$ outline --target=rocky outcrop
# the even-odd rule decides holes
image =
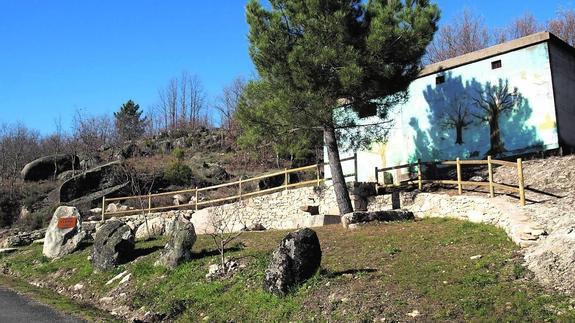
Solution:
[[[80,168],[80,162],[78,157],[74,155],[64,154],[58,154],[39,158],[25,165],[21,172],[22,178],[26,181],[35,181],[51,179],[56,179],[59,174],[66,171]]]
[[[196,235],[194,227],[192,223],[182,217],[174,218],[173,228],[169,235],[169,239],[157,262],[154,265],[163,266],[169,269],[174,269],[180,264],[191,259],[192,255],[191,251],[196,239]]]
[[[264,289],[269,292],[281,296],[286,295],[291,288],[300,284],[315,274],[320,267],[322,254],[319,240],[315,231],[306,228],[288,234],[280,243],[279,247],[273,252],[271,260],[265,273],[264,285]]]
[[[96,272],[100,272],[109,270],[126,260],[133,251],[135,246],[134,235],[131,228],[127,225],[120,221],[112,220],[105,223],[95,234],[92,255],[92,260],[93,270]]]
[[[41,229],[28,232],[19,232],[13,235],[7,237],[3,239],[0,243],[0,248],[7,248],[25,246],[32,244],[34,241],[45,238],[46,229]]]
[[[60,206],[54,213],[45,235],[43,247],[43,255],[49,258],[58,258],[70,254],[79,248],[80,242],[86,237],[86,232],[82,230],[82,222],[80,214],[76,208],[67,206]],[[61,226],[62,220],[63,218],[69,219],[68,225]]]
[[[63,183],[59,189],[59,197],[61,202],[69,202],[90,196],[95,199],[101,198],[101,194],[97,194],[106,190],[106,194],[110,194],[109,190],[112,188],[116,191],[125,186],[124,180],[121,175],[121,166],[119,162],[113,162],[95,168],[78,175]]]

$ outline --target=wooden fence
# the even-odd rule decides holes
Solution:
[[[218,203],[230,201],[240,201],[245,198],[272,193],[292,188],[319,185],[323,182],[332,178],[322,178],[322,167],[329,163],[321,163],[312,165],[280,171],[251,178],[244,179],[240,177],[237,181],[213,186],[160,193],[143,195],[118,197],[110,198],[102,197],[102,221],[104,221],[106,216],[120,216],[131,215],[139,213],[147,213],[185,208],[197,210],[200,208]],[[193,203],[153,207],[152,202],[154,198],[165,196],[172,196],[178,194],[188,194],[193,196]],[[283,185],[266,189],[250,192],[246,192],[245,185],[251,182],[258,181],[268,178],[274,177],[284,175]],[[208,200],[209,199],[200,200],[200,194],[208,191],[235,186],[237,190],[235,195]],[[126,201],[129,200],[137,200],[141,206],[140,208],[111,212],[106,211],[107,204],[113,202]],[[289,182],[290,174],[298,172],[315,172],[315,179],[292,183]],[[345,174],[345,177],[355,176],[357,181],[357,153],[352,157],[341,159],[342,163],[348,161],[354,161],[354,174]]]
[[[525,193],[523,172],[522,159],[519,158],[514,162],[492,159],[490,155],[486,160],[461,160],[458,158],[454,161],[430,162],[420,162],[385,168],[375,167],[376,185],[380,187],[396,187],[402,184],[415,185],[421,190],[424,183],[434,183],[441,184],[456,185],[460,195],[462,194],[463,186],[485,186],[489,188],[490,197],[494,197],[495,193],[495,188],[518,193],[521,206],[525,206]],[[456,167],[457,180],[427,180],[423,179],[423,173],[422,168],[426,165],[448,165]],[[379,173],[383,172],[396,171],[396,178],[400,179],[400,169],[404,168],[412,169],[417,167],[417,178],[390,184],[379,185]],[[493,165],[516,168],[517,172],[517,186],[500,183],[495,183],[493,179]],[[462,181],[462,166],[467,165],[488,165],[488,181]]]

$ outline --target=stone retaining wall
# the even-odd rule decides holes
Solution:
[[[338,214],[334,191],[332,186],[323,186],[319,187],[307,187],[283,191],[275,193],[251,198],[246,200],[219,206],[210,207],[199,210],[191,218],[198,234],[214,232],[214,220],[227,219],[225,231],[238,231],[256,224],[261,224],[266,229],[296,229],[302,227],[311,227],[340,222],[340,217],[329,214]],[[319,206],[319,215],[314,215],[303,211],[299,208],[310,205]]]

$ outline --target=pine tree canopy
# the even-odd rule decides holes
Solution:
[[[137,139],[141,137],[145,131],[145,129],[147,118],[142,116],[143,111],[140,110],[140,106],[131,100],[129,100],[123,104],[118,112],[114,112],[116,130],[117,130],[120,139],[124,141]]]
[[[339,208],[342,213],[350,211],[351,205],[344,193],[345,183],[339,162],[338,140],[353,145],[368,145],[374,134],[386,133],[378,131],[373,132],[354,129],[355,119],[348,113],[334,114],[334,110],[340,107],[353,107],[345,110],[358,111],[365,107],[373,107],[384,120],[390,108],[407,95],[406,91],[410,82],[417,77],[421,67],[421,59],[437,28],[439,9],[427,0],[269,0],[269,5],[264,6],[257,0],[250,0],[246,9],[249,30],[250,54],[260,78],[247,86],[238,114],[240,122],[248,135],[254,137],[290,136],[299,130],[322,130],[327,151]],[[344,138],[343,132],[335,129],[346,130],[351,134]]]

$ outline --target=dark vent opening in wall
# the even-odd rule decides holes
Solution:
[[[437,76],[436,79],[436,85],[437,85],[441,84],[445,82],[445,76],[443,75],[439,75],[441,76]]]
[[[497,69],[502,67],[502,63],[501,60],[499,60],[491,62],[491,68],[493,69]]]
[[[366,118],[374,116],[378,115],[377,114],[377,105],[374,103],[370,102],[368,103],[362,104],[354,108],[355,110],[358,114],[359,118]]]

